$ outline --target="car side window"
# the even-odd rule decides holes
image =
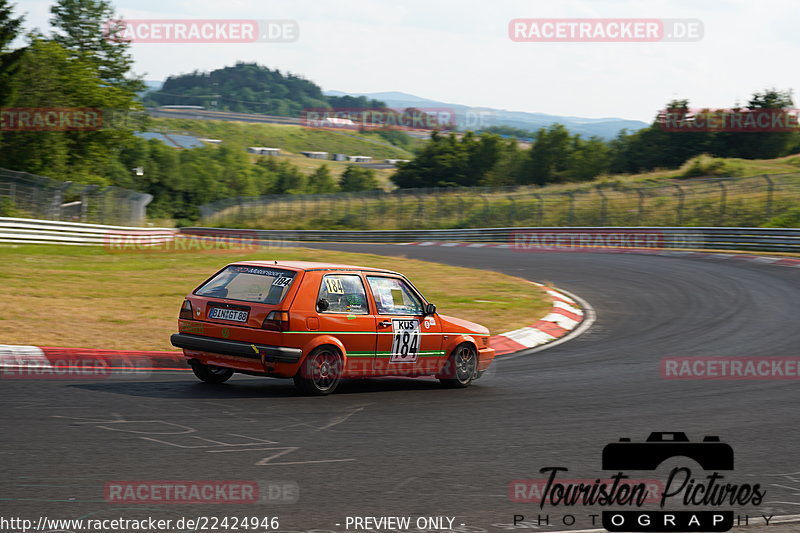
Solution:
[[[328,274],[323,277],[319,292],[318,301],[322,299],[327,300],[328,308],[321,312],[330,313],[369,314],[369,308],[363,283],[360,276],[349,274]]]
[[[368,276],[367,278],[376,304],[378,313],[388,315],[421,315],[423,311],[422,303],[418,296],[410,288],[402,279],[378,276]]]

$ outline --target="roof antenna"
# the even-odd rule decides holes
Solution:
[[[278,264],[277,260],[274,260],[274,264]]]

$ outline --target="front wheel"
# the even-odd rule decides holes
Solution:
[[[312,351],[305,359],[299,371],[294,377],[295,384],[304,394],[319,396],[332,393],[341,381],[343,362],[342,357],[338,350],[331,346],[321,346]]]
[[[439,378],[441,383],[446,387],[451,388],[464,388],[470,385],[473,380],[477,378],[477,369],[478,361],[477,352],[473,345],[466,343],[460,345],[451,353]]]
[[[194,373],[201,381],[212,384],[220,384],[230,379],[234,372],[230,369],[197,363],[192,365],[192,369]]]

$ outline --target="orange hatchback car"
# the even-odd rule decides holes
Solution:
[[[398,273],[374,268],[309,262],[249,262],[230,263],[186,297],[180,312],[177,334],[171,336],[172,345],[182,349],[196,376],[207,383],[223,383],[235,373],[293,379],[298,387],[307,394],[322,395],[332,393],[342,379],[384,376],[436,376],[447,387],[466,387],[489,367],[496,353],[489,346],[489,331],[483,326],[456,318],[437,314],[435,306],[427,301],[406,277]]]

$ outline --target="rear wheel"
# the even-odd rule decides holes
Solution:
[[[215,366],[205,365],[198,363],[192,364],[192,369],[194,373],[201,381],[212,384],[219,384],[228,380],[234,374],[233,370]]]
[[[443,373],[439,377],[440,381],[445,387],[452,388],[464,388],[470,385],[473,380],[477,378],[477,367],[478,361],[477,352],[474,346],[468,343],[464,343],[456,347],[450,355],[445,365]]]
[[[333,392],[341,380],[343,361],[340,352],[332,346],[321,346],[312,351],[305,359],[299,371],[294,377],[295,385],[304,393],[310,395],[326,395]]]

